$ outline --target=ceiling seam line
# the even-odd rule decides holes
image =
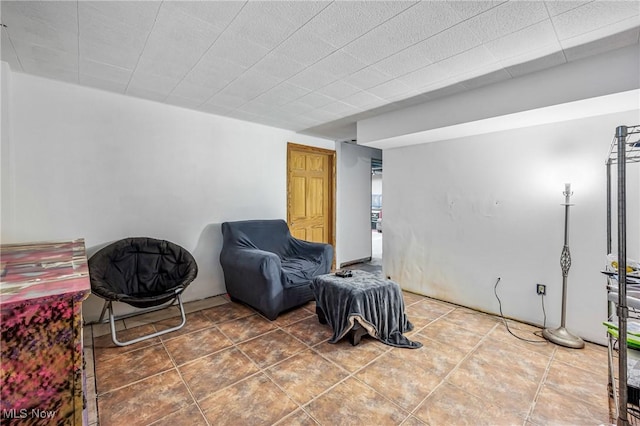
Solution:
[[[214,97],[219,93],[230,85],[252,68],[258,63],[265,57],[276,49],[280,46],[316,17],[329,7],[329,6],[336,1],[331,1],[321,10],[301,25],[292,33],[266,53],[262,58],[245,70],[237,77],[219,90],[198,106],[201,106],[207,103]],[[258,96],[256,96],[247,102],[236,108],[231,110],[234,111],[238,108],[240,108],[250,102]],[[277,86],[283,82],[279,82],[279,83],[275,85],[268,89],[269,90]],[[335,52],[335,49],[331,54]]]
[[[164,4],[164,0],[162,0],[159,5],[154,20],[154,22],[149,31],[145,40],[145,42],[138,57],[138,59],[135,65],[132,70],[131,75],[126,85],[123,93],[126,94],[128,90],[136,72],[149,40],[157,22],[159,13],[163,4]]]
[[[26,72],[24,67],[21,61],[19,56],[12,39],[10,35],[9,36],[8,28],[3,26],[2,30],[6,32],[7,36],[8,39],[14,52],[19,65],[22,70],[22,72]]]
[[[553,29],[556,40],[557,41],[563,56],[565,63],[568,62],[564,49],[560,41],[555,24],[551,15],[549,12],[546,2],[543,2],[546,11]]]
[[[180,80],[174,87],[166,96],[163,101],[164,102],[168,98],[193,70],[202,60],[220,38],[227,30],[232,23],[236,20],[239,15],[244,9],[248,2],[248,0],[243,3],[243,5],[234,16],[228,23],[215,39],[203,53],[193,66],[184,74]],[[201,106],[202,104],[198,105]]]

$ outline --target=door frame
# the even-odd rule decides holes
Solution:
[[[332,150],[288,142],[287,147],[286,177],[287,183],[287,225],[290,226],[291,222],[291,210],[290,206],[291,184],[289,173],[290,154],[292,150],[301,151],[311,153],[319,153],[329,156],[329,183],[330,193],[328,198],[330,203],[329,208],[330,213],[329,222],[329,226],[330,230],[329,235],[330,243],[334,249],[334,263],[335,260],[336,219],[336,151]]]

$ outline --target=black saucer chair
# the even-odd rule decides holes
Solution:
[[[186,317],[181,297],[182,292],[197,277],[198,269],[195,259],[186,249],[172,242],[144,237],[134,237],[117,241],[101,249],[90,258],[88,263],[92,292],[105,300],[99,322],[103,322],[104,316],[108,309],[112,340],[117,346],[125,346],[174,331],[183,327],[186,322]],[[121,343],[116,336],[115,320],[165,308],[173,304],[177,300],[183,322],[178,326],[143,336]],[[113,312],[113,302],[122,302],[138,308],[148,308],[141,312],[115,317]]]

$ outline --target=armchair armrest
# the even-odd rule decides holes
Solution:
[[[330,244],[305,241],[291,237],[291,245],[294,252],[302,254],[314,256],[322,260],[323,266],[321,273],[328,273],[330,270],[334,254],[333,248]]]

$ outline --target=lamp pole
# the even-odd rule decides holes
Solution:
[[[543,337],[553,343],[570,348],[579,349],[584,347],[584,341],[579,337],[572,334],[565,328],[566,318],[567,277],[571,264],[571,258],[568,241],[569,231],[569,209],[571,205],[570,200],[572,193],[570,184],[566,182],[563,194],[565,197],[565,212],[564,235],[564,243],[560,259],[560,263],[563,278],[562,297],[561,323],[560,327],[553,329],[546,328],[543,332]]]

